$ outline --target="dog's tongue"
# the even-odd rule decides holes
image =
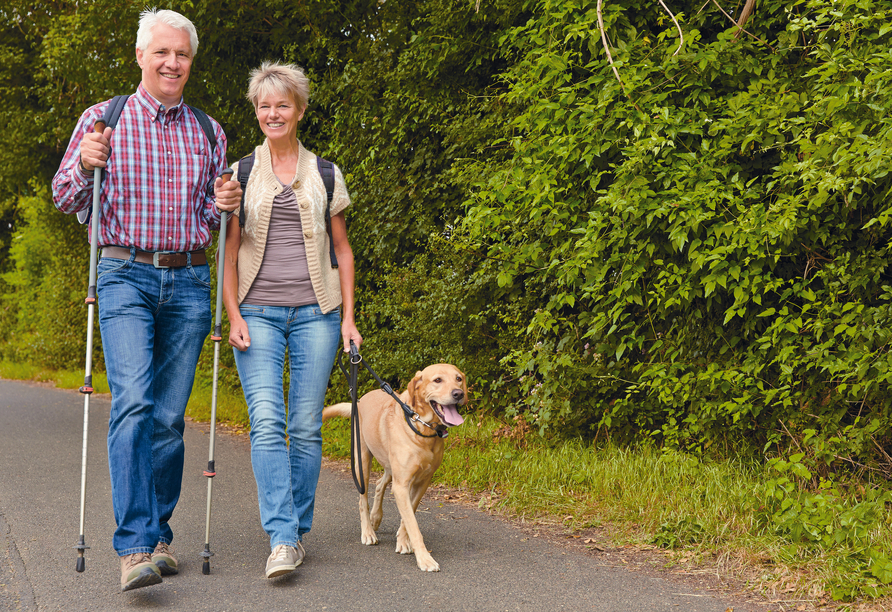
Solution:
[[[463,417],[459,413],[454,405],[441,405],[441,406],[445,419],[447,426],[456,426],[461,425],[464,421]]]

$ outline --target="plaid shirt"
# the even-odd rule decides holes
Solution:
[[[147,251],[191,251],[208,247],[212,240],[211,230],[219,230],[219,213],[214,205],[213,191],[208,195],[208,187],[225,167],[226,137],[220,125],[212,120],[217,142],[214,153],[197,119],[183,102],[172,108],[165,108],[140,85],[136,93],[128,99],[110,139],[111,151],[100,192],[99,246],[132,246]],[[80,144],[83,137],[103,115],[110,100],[87,109],[79,119],[59,169],[52,182],[54,203],[60,211],[71,214],[91,208],[93,196],[93,173],[86,174],[79,168]]]

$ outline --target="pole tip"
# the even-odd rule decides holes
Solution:
[[[209,560],[205,560],[203,563],[202,569],[202,573],[205,575],[209,575],[210,573],[210,564]]]
[[[85,570],[85,558],[81,556],[80,555],[77,559],[76,564],[76,571],[79,573],[83,573]]]

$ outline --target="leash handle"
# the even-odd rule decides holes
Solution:
[[[365,480],[363,470],[361,452],[361,434],[358,407],[358,371],[361,358],[355,344],[351,339],[350,344],[351,365],[350,370],[349,383],[352,403],[351,410],[351,468],[354,482],[360,495],[366,494]]]

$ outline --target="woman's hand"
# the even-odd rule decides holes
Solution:
[[[343,341],[343,351],[349,353],[351,339],[356,345],[357,349],[362,345],[363,339],[361,335],[353,322],[343,321],[341,330]]]
[[[247,324],[243,319],[230,322],[230,327],[229,344],[238,350],[244,352],[250,345],[250,337]]]

